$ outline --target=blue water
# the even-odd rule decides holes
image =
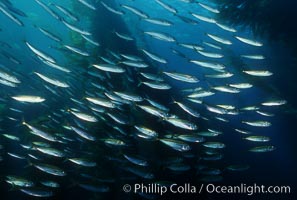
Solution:
[[[1,178],[0,191],[4,199],[32,199],[36,198],[20,192],[18,187],[12,187],[4,181],[7,175],[16,175],[35,180],[52,179],[60,183],[61,188],[52,190],[55,194],[51,199],[135,199],[142,198],[137,194],[126,194],[122,192],[122,185],[142,182],[149,183],[166,180],[181,184],[189,182],[195,185],[200,184],[197,168],[202,149],[199,145],[191,144],[192,150],[188,153],[195,158],[185,158],[185,163],[191,166],[191,170],[184,173],[171,172],[160,163],[170,157],[182,157],[186,155],[173,150],[157,141],[153,144],[135,137],[134,123],[143,123],[152,127],[163,137],[169,132],[175,134],[190,133],[187,131],[170,125],[162,119],[157,119],[139,111],[136,104],[124,107],[114,112],[124,114],[132,123],[128,126],[120,126],[102,113],[104,119],[94,126],[79,120],[64,110],[75,107],[91,113],[90,110],[71,102],[70,97],[85,103],[86,91],[97,95],[103,92],[89,85],[94,81],[114,91],[128,91],[145,95],[163,104],[182,119],[193,121],[199,126],[199,131],[205,131],[210,128],[223,132],[223,134],[209,141],[221,141],[227,146],[222,152],[223,160],[206,163],[213,167],[222,169],[231,164],[246,164],[250,166],[249,170],[242,172],[233,172],[223,170],[221,185],[236,185],[240,184],[289,185],[293,194],[261,195],[250,199],[294,199],[297,172],[295,122],[296,124],[296,84],[295,71],[288,70],[285,66],[295,66],[297,55],[279,41],[272,41],[263,36],[255,36],[249,27],[235,26],[236,34],[225,31],[214,25],[194,18],[190,12],[210,17],[215,15],[200,7],[197,3],[162,0],[178,10],[177,14],[196,20],[198,25],[187,24],[155,2],[140,0],[130,1],[118,0],[104,2],[114,8],[126,12],[123,16],[115,15],[102,6],[99,1],[91,1],[97,8],[96,12],[75,1],[68,0],[63,2],[51,0],[42,1],[52,9],[51,2],[68,8],[81,19],[77,22],[71,22],[76,26],[92,32],[91,38],[100,43],[99,47],[85,43],[83,39],[69,30],[61,21],[55,19],[33,0],[21,1],[11,0],[12,5],[23,11],[28,17],[17,16],[24,24],[23,28],[17,25],[1,12],[0,15],[0,50],[7,52],[19,60],[22,64],[15,64],[1,54],[0,59],[1,69],[20,78],[23,82],[16,89],[1,85],[1,96],[5,109],[1,110],[1,134],[10,134],[20,137],[21,141],[17,142],[1,137],[0,143],[4,148],[1,152],[0,172]],[[267,108],[267,112],[276,114],[271,118],[263,117],[256,113],[246,113],[235,116],[227,116],[229,123],[220,122],[214,118],[216,114],[207,111],[204,106],[185,102],[209,120],[194,119],[173,103],[172,99],[184,102],[184,98],[180,90],[196,87],[210,88],[214,86],[225,85],[231,82],[249,82],[255,84],[252,89],[243,90],[238,94],[227,94],[218,92],[204,101],[209,105],[222,104],[231,104],[238,108],[255,105],[274,98],[287,100],[287,104],[282,107]],[[35,153],[21,148],[19,144],[28,144],[35,140],[42,141],[29,135],[27,128],[21,125],[22,119],[39,128],[44,128],[52,133],[64,133],[67,137],[74,138],[75,142],[67,144],[54,144],[55,148],[70,152],[77,156],[90,156],[99,164],[94,170],[71,165],[67,159],[52,159],[41,154],[37,154],[50,163],[65,169],[69,175],[62,178],[46,174],[29,165],[28,152]],[[114,59],[108,52],[110,50],[118,54],[129,54],[141,57],[151,66],[143,71],[158,74],[167,71],[189,74],[198,78],[200,82],[194,85],[174,80],[169,77],[160,75],[173,87],[170,91],[158,91],[142,85],[137,87],[141,70],[135,69],[127,70],[134,82],[130,82],[120,76],[102,73],[107,78],[103,81],[86,74],[91,71],[96,72],[90,65],[97,63],[103,63],[99,56]],[[201,68],[189,62],[189,60],[208,60],[193,50],[182,47],[177,43],[190,43],[205,47],[205,52],[216,52],[224,55],[220,62],[225,64],[227,71],[235,75],[230,79],[207,79],[205,75],[215,73],[210,70]],[[84,126],[87,131],[102,139],[108,137],[122,139],[131,145],[125,149],[106,147],[100,139],[94,143],[76,137],[63,129],[62,125],[77,125],[75,120]],[[149,180],[143,179],[128,172],[124,168],[135,165],[123,161],[122,153],[129,153],[139,155],[151,162],[148,171],[154,173],[156,178]],[[247,129],[258,135],[271,137],[269,144],[276,147],[276,151],[263,153],[252,153],[247,151],[257,144],[243,140],[243,136],[236,132],[234,128]],[[78,185],[82,182],[91,184],[95,182],[79,177],[82,172],[95,177],[110,178],[115,182],[105,184],[111,189],[108,193],[97,193],[84,189]],[[25,41],[56,59],[58,64],[71,70],[71,74],[66,74],[44,65],[26,46]],[[174,23],[173,27],[165,27],[148,23],[134,14],[120,6],[122,3],[146,12],[150,17],[166,19]],[[49,85],[59,95],[54,95],[45,88],[46,83],[40,80],[33,72],[37,72],[70,83],[69,91]],[[11,95],[26,94],[41,96],[48,100],[42,104],[24,104],[12,100]],[[219,50],[203,45],[203,41],[220,45],[209,38],[205,33],[210,33],[232,41],[232,45]],[[263,78],[247,76],[241,72],[248,69],[266,69],[273,72],[273,76]],[[147,35],[145,31],[163,32],[174,36],[177,42],[171,43],[158,40]],[[251,127],[241,124],[242,120],[269,120],[273,126],[265,128]],[[235,34],[260,41],[265,45],[259,48],[244,44],[234,38]],[[64,45],[73,45],[88,52],[92,55],[86,59],[65,49]],[[204,194],[201,199],[246,199],[247,195],[229,196]],[[145,49],[167,60],[168,64],[161,64],[148,58],[140,49]],[[244,54],[263,54],[267,58],[263,61],[245,60],[237,59]],[[36,27],[41,27],[62,38],[62,43],[57,43],[41,33]],[[115,35],[114,31],[132,36],[135,40],[131,42],[120,39]],[[7,155],[8,151],[27,156],[25,160],[17,159]],[[191,195],[168,196],[167,198],[193,199]],[[122,135],[114,130],[115,125],[121,127],[128,135]],[[172,53],[171,47],[186,55],[186,59]],[[7,108],[15,108],[23,111],[22,114],[10,112]],[[216,6],[215,2],[201,1],[209,5]],[[109,161],[106,157],[115,158],[120,161]],[[53,116],[53,112],[60,113],[62,117]],[[10,120],[6,117],[14,117],[17,121]],[[52,123],[52,117],[59,123]]]

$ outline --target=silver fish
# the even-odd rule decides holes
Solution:
[[[119,33],[115,31],[115,33],[119,38],[129,41],[131,41],[135,39],[126,34],[120,33]]]
[[[231,41],[220,37],[212,34],[207,34],[207,36],[216,41],[223,44],[228,45],[232,45],[232,42]]]
[[[63,46],[65,47],[71,51],[80,55],[85,56],[90,56],[90,54],[82,50],[72,46],[66,45]]]
[[[5,7],[6,7],[5,5],[1,3],[0,6],[0,11],[14,22],[18,25],[20,26],[24,26],[23,22],[13,15],[8,11],[7,11]]]
[[[73,111],[71,110],[68,111],[78,118],[88,122],[98,122],[98,119],[95,117],[85,113]]]
[[[176,40],[176,39],[168,34],[163,33],[159,32],[145,31],[144,33],[154,38],[162,41],[171,42],[175,42]]]
[[[261,153],[274,151],[276,148],[273,146],[256,146],[258,147],[254,147],[249,150],[250,152]]]
[[[249,75],[263,77],[265,77],[273,75],[273,73],[269,71],[265,70],[244,70],[243,72]]]
[[[165,26],[172,26],[173,24],[173,23],[167,20],[154,18],[146,18],[148,19],[143,19],[146,21],[153,24]]]
[[[80,129],[73,126],[70,126],[71,129],[81,137],[87,140],[91,141],[95,141],[96,139],[95,137],[88,133]]]
[[[212,18],[207,17],[194,13],[190,13],[191,15],[200,20],[205,22],[212,23],[216,23],[216,20]]]
[[[149,57],[153,60],[154,60],[161,63],[166,64],[167,63],[166,59],[160,57],[155,54],[152,53],[147,51],[147,50],[142,49],[143,52]]]
[[[238,31],[234,29],[234,28],[226,26],[226,25],[221,24],[217,22],[216,21],[216,25],[222,29],[233,33],[237,32]]]
[[[221,12],[218,10],[218,9],[210,7],[209,5],[204,4],[200,2],[198,4],[203,8],[209,11],[217,14]]]
[[[164,143],[166,145],[174,149],[175,150],[182,152],[189,151],[191,148],[188,144],[180,141],[179,140],[167,139],[163,138],[165,139],[160,139],[160,142]]]
[[[89,36],[92,35],[91,33],[85,30],[79,29],[81,28],[75,27],[76,26],[70,24],[64,20],[61,20],[63,24],[71,30],[80,34]]]
[[[39,73],[35,72],[34,72],[35,74],[45,81],[49,83],[59,87],[66,88],[71,87],[66,83],[62,82],[58,80],[47,77]]]
[[[189,83],[196,83],[200,81],[195,77],[187,74],[185,74],[171,72],[163,72],[163,73],[172,78],[176,80],[177,80]]]
[[[100,1],[100,2],[106,9],[115,14],[119,15],[123,15],[124,13],[125,12],[119,11],[109,6],[102,1]]]
[[[258,127],[267,127],[271,126],[271,123],[267,121],[243,121],[241,122],[251,126]]]
[[[202,67],[209,68],[217,70],[223,70],[225,67],[223,64],[215,63],[208,62],[196,60],[190,60],[190,62],[191,62]]]
[[[140,17],[144,19],[149,18],[149,16],[140,10],[134,7],[126,5],[121,4],[120,6],[130,11]]]
[[[96,10],[96,7],[90,3],[85,0],[78,0],[78,2],[79,2],[86,6],[86,7],[91,9],[92,10]]]
[[[20,95],[16,96],[12,96],[11,98],[15,99],[16,100],[21,102],[34,103],[40,103],[44,101],[45,101],[45,99],[41,97],[37,96],[23,95]]]
[[[68,174],[65,171],[60,168],[56,166],[42,163],[35,163],[37,164],[33,164],[33,166],[42,171],[52,175],[59,176],[65,176]]]
[[[241,37],[237,36],[235,36],[235,38],[244,43],[247,44],[254,46],[260,47],[264,45],[263,44],[257,41],[248,39],[246,38]]]
[[[92,66],[103,71],[117,73],[123,73],[125,72],[125,68],[124,70],[123,68],[116,65],[104,64],[93,64]]]
[[[182,119],[172,118],[165,118],[164,120],[177,127],[189,130],[197,130],[198,128],[195,124],[188,121]]]
[[[27,46],[28,46],[30,50],[38,56],[50,62],[54,63],[56,62],[55,59],[50,56],[49,56],[37,49],[27,42],[25,42]]]
[[[148,82],[144,81],[146,82],[140,82],[140,84],[143,84],[151,88],[161,90],[167,90],[171,89],[171,86],[169,84],[161,82]]]
[[[177,14],[177,10],[171,6],[165,3],[160,0],[156,0],[154,1],[163,7],[163,8],[174,14]]]

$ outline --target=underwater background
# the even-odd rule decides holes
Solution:
[[[296,1],[290,0],[285,1],[267,0],[148,0],[59,0],[0,0],[0,159],[0,199],[195,199],[295,199],[297,170],[296,147],[297,57]],[[229,186],[243,185],[290,186],[289,194],[217,194],[204,191],[200,194],[173,194],[169,192],[162,196],[157,192],[132,191],[135,183],[152,184],[169,187],[173,184],[183,185],[188,183],[196,187],[209,184]],[[129,192],[122,191],[126,183],[133,187]]]

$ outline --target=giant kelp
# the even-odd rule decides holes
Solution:
[[[296,37],[297,31],[295,20],[297,18],[296,7],[296,2],[291,0],[286,2],[275,0],[262,0],[258,1],[252,0],[219,0],[215,1],[220,5],[220,11],[221,9],[220,18],[225,20],[234,25],[239,25],[243,27],[247,27],[251,29],[255,35],[268,37],[270,40],[275,41],[282,43],[291,48],[297,53],[297,41]]]

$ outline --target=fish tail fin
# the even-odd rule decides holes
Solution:
[[[137,105],[134,101],[131,105],[130,103],[131,107],[131,110],[136,110]],[[131,123],[130,121],[130,125],[133,125],[132,121]]]
[[[139,79],[138,78],[139,83],[138,83],[137,87],[139,87],[144,83]]]
[[[177,102],[174,97],[171,96],[171,101],[173,101],[169,103],[171,104],[173,104],[177,103]]]
[[[144,94],[144,98],[142,99],[146,100],[150,99],[148,95],[146,94]]]
[[[36,74],[36,72],[32,71],[29,73],[30,76]]]
[[[27,42],[27,41],[24,37],[21,41],[26,44]]]
[[[15,184],[10,184],[10,187],[8,191],[11,192],[11,191],[15,191],[19,189]],[[6,181],[8,181],[7,179]]]
[[[24,118],[25,117],[22,117],[20,125],[26,125],[27,124]]]
[[[33,166],[33,163],[28,159],[26,159],[27,163],[28,164],[23,167],[23,168],[27,168]]]

